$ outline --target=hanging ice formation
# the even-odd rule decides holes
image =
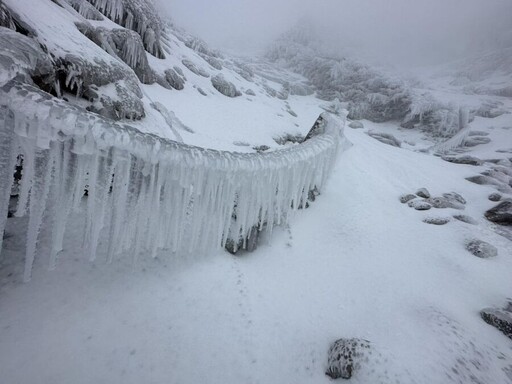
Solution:
[[[4,232],[16,158],[21,155],[23,159],[23,174],[19,187],[17,216],[29,215],[24,280],[30,280],[34,259],[48,252],[49,268],[55,267],[58,253],[62,250],[69,215],[78,211],[84,218],[83,248],[86,256],[92,260],[101,255],[109,262],[119,257],[129,255],[135,259],[142,253],[155,256],[159,250],[178,257],[191,253],[204,253],[218,247],[223,247],[228,239],[247,238],[257,225],[259,230],[272,231],[273,226],[283,223],[306,201],[309,191],[322,188],[344,140],[342,119],[326,113],[316,122],[315,135],[300,145],[273,152],[258,154],[233,153],[200,148],[162,139],[156,136],[142,133],[131,127],[106,120],[48,95],[29,85],[11,81],[0,92],[0,234]],[[51,249],[37,249],[37,241],[43,218],[50,223],[44,227],[52,229]]]

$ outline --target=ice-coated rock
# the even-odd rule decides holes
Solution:
[[[475,239],[470,241],[466,245],[466,249],[475,256],[482,258],[489,258],[494,257],[498,255],[498,251],[496,247],[484,241]]]
[[[16,30],[16,27],[9,11],[3,3],[4,2],[0,1],[0,27],[10,28],[8,29]]]
[[[474,147],[479,145],[486,144],[491,142],[491,139],[487,137],[475,136],[471,137],[468,137],[465,141],[464,145],[467,147]]]
[[[343,378],[344,379],[349,379],[361,369],[361,366],[367,359],[371,349],[370,341],[354,338],[347,339],[343,338],[334,342],[330,347],[328,353],[328,357],[326,375],[333,379]]]
[[[372,131],[368,131],[367,134],[371,137],[385,144],[387,144],[396,147],[401,147],[401,141],[395,138],[392,134],[381,132]]]
[[[488,200],[495,202],[499,202],[502,198],[502,195],[498,193],[493,193],[488,196]]]
[[[207,71],[202,68],[195,65],[191,60],[187,59],[182,59],[182,64],[189,70],[193,73],[199,76],[206,77],[206,78],[210,77],[210,75]]]
[[[485,214],[485,216],[488,220],[497,224],[506,225],[512,225],[512,200],[505,200],[494,207],[488,210]]]
[[[177,90],[183,90],[184,88],[185,80],[183,76],[179,74],[173,69],[167,69],[165,72],[165,77],[166,81],[170,84],[171,87]]]
[[[199,54],[211,67],[218,70],[222,70],[223,69],[222,62],[218,59],[214,57],[204,54]]]
[[[89,1],[83,0],[64,0],[68,3],[84,18],[90,20],[100,21],[105,20],[103,16]]]
[[[157,58],[165,58],[162,47],[161,40],[163,32],[163,25],[153,1],[149,0],[86,0],[104,15],[116,23],[139,34],[143,42],[145,50]]]
[[[416,190],[416,195],[423,198],[427,199],[431,197],[431,195],[429,191],[425,188],[420,188],[417,192]]]
[[[348,124],[348,125],[350,128],[357,129],[362,129],[364,128],[364,124],[362,122],[358,121],[353,121]]]
[[[458,202],[465,205],[467,202],[461,195],[455,192],[450,192],[448,193],[443,193],[443,197],[449,200]]]
[[[219,92],[224,95],[228,97],[235,98],[233,97],[241,96],[241,92],[239,92],[234,84],[226,80],[222,74],[219,74],[211,78],[211,82],[214,88]]]
[[[129,67],[133,69],[140,81],[145,84],[151,84],[155,82],[155,75],[149,64],[141,37],[136,32],[126,29],[108,29],[101,27],[94,28],[90,23],[77,23],[77,28],[86,36],[111,55],[125,62]]]
[[[50,88],[54,86],[55,80],[55,70],[50,56],[44,52],[36,41],[12,30],[7,28],[0,27],[0,83],[4,83],[18,76],[22,76],[24,81],[31,84],[34,79]]]
[[[255,92],[251,89],[247,89],[245,92],[247,95],[252,96],[256,96]]]

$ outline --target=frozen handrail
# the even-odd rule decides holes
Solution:
[[[29,215],[24,280],[30,280],[39,230],[44,216],[51,220],[52,238],[49,259],[50,269],[55,267],[58,253],[62,250],[67,220],[72,212],[80,210],[86,215],[83,239],[84,250],[92,261],[96,258],[100,236],[105,237],[105,259],[110,262],[121,254],[137,257],[142,251],[155,257],[157,250],[164,249],[171,253],[203,253],[210,249],[225,245],[227,239],[247,239],[255,225],[270,232],[274,225],[284,223],[289,216],[306,202],[309,191],[315,188],[321,190],[330,172],[343,139],[344,120],[326,113],[322,114],[315,125],[317,134],[299,145],[268,153],[246,154],[200,148],[163,139],[151,134],[144,134],[129,126],[112,122],[54,98],[29,85],[11,82],[0,91],[0,175],[2,182],[0,189],[0,235],[4,232],[6,214],[11,188],[14,183],[13,171],[17,158],[23,157],[23,176],[20,181],[16,216]],[[87,199],[82,199],[86,189]]]

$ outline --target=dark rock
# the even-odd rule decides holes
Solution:
[[[392,135],[387,133],[371,131],[367,132],[367,134],[371,137],[385,144],[387,144],[396,147],[401,147],[401,142]]]
[[[304,141],[310,140],[313,137],[324,133],[325,131],[325,120],[323,116],[323,114],[321,114],[315,122],[313,126],[308,133],[305,138]]]
[[[477,221],[471,217],[466,215],[454,215],[453,217],[457,220],[458,220],[465,223],[475,225],[477,224]]]
[[[488,196],[488,198],[489,200],[494,202],[498,202],[502,199],[502,195],[501,195],[497,193],[493,193]]]
[[[466,249],[474,255],[480,258],[489,258],[494,257],[498,255],[498,251],[496,247],[486,242],[479,240],[472,240],[466,244]]]
[[[429,191],[425,188],[420,188],[416,193],[417,196],[428,199],[429,197],[430,199],[431,195]]]
[[[430,210],[432,207],[433,206],[424,201],[412,200],[413,201],[409,201],[408,206],[415,209],[415,210],[422,211]]]
[[[334,342],[331,346],[328,353],[328,361],[326,375],[333,379],[343,378],[344,379],[349,379],[361,368],[361,364],[366,360],[371,348],[369,341],[361,339],[351,338],[353,339],[340,339]]]
[[[512,339],[512,306],[510,302],[507,309],[500,309],[488,308],[481,311],[480,314],[483,320],[487,323],[493,326],[499,330],[509,338]]]
[[[360,129],[364,128],[364,124],[359,121],[353,121],[348,124],[348,126],[351,128],[356,129]]]
[[[498,224],[505,225],[512,225],[512,200],[507,200],[502,202],[493,208],[489,210],[485,213],[485,217],[490,221]]]
[[[249,232],[246,238],[239,238],[237,242],[231,238],[226,239],[225,249],[230,253],[234,255],[238,253],[240,250],[244,250],[248,252],[253,252],[257,247],[260,234],[260,230],[259,230],[258,226],[253,226]]]
[[[201,95],[206,96],[207,96],[206,92],[201,89],[203,88],[197,87],[197,90]]]
[[[465,208],[463,204],[455,198],[451,197],[447,197],[443,196],[444,197],[435,197],[427,199],[426,202],[430,204],[435,208],[441,209],[448,208],[452,208],[461,210]]]
[[[423,222],[428,224],[437,225],[444,225],[451,221],[450,220],[449,218],[435,217],[428,217],[424,219],[423,218]]]
[[[234,84],[226,80],[222,74],[218,74],[211,79],[212,84],[215,89],[222,94],[228,97],[235,98],[233,97],[241,96],[241,93],[239,92]]]
[[[405,194],[399,197],[400,201],[403,204],[407,203],[412,200],[416,198],[416,196],[412,194]]]
[[[442,159],[448,162],[459,164],[471,165],[478,166],[483,164],[483,161],[475,157],[471,156],[462,156],[458,157],[452,156],[443,156]]]
[[[491,141],[491,139],[487,137],[475,136],[473,137],[469,137],[465,140],[464,145],[464,146],[469,147],[474,147],[478,145],[490,143]]]

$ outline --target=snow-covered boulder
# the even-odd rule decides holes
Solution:
[[[475,256],[479,257],[484,259],[494,257],[498,255],[498,251],[496,247],[484,241],[475,239],[470,241],[466,245],[466,249]]]
[[[182,59],[182,64],[189,70],[193,73],[199,76],[206,77],[206,78],[210,77],[210,75],[207,71],[193,63],[191,60],[187,59]]]
[[[371,346],[369,341],[361,339],[353,338],[351,339],[339,339],[332,344],[328,352],[328,360],[327,364],[326,375],[333,379],[343,378],[344,379],[349,379],[360,370],[362,365],[371,353]]]
[[[184,76],[180,75],[176,70],[171,68],[172,69],[167,69],[165,72],[165,79],[169,85],[173,88],[177,90],[183,90],[184,88],[185,80]]]
[[[396,147],[401,147],[401,141],[399,140],[391,134],[383,132],[372,131],[368,131],[367,134],[371,137],[385,144],[387,144]]]
[[[237,90],[236,86],[232,83],[226,80],[222,74],[219,74],[213,77],[212,76],[211,82],[214,88],[222,94],[228,97],[235,98],[233,97],[241,96],[241,92]]]

